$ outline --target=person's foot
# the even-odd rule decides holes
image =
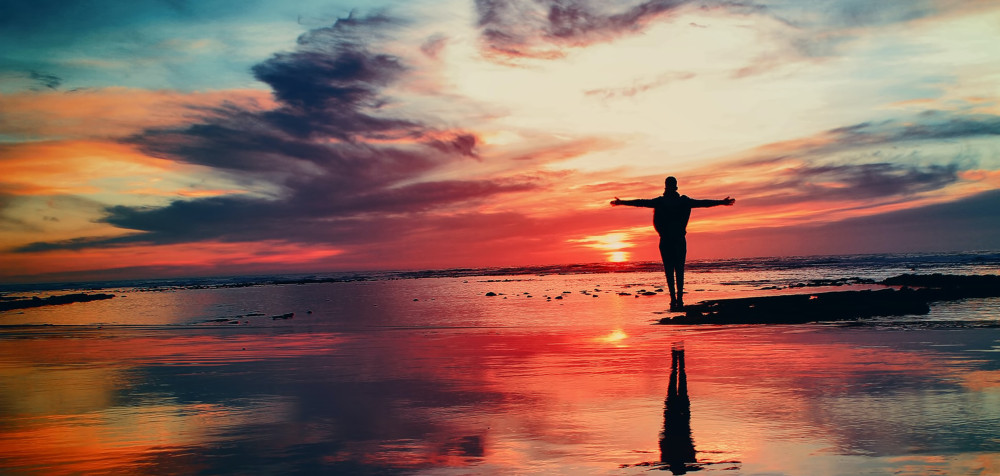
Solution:
[[[672,311],[679,311],[683,309],[683,305],[681,302],[675,301],[671,301],[670,304],[670,308],[668,308]]]

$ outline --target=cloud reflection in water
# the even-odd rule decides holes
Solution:
[[[1000,336],[996,330],[907,332],[782,326],[667,330],[648,326],[629,326],[607,335],[607,328],[397,329],[331,333],[283,329],[109,329],[72,333],[5,334],[0,343],[0,466],[17,471],[64,473],[108,471],[142,473],[382,473],[464,468],[474,472],[566,473],[641,472],[648,468],[622,466],[649,452],[674,470],[719,461],[740,461],[741,470],[797,472],[834,467],[862,472],[919,468],[929,470],[996,467],[1000,446],[993,431],[1000,412],[995,375],[1000,363],[990,350]],[[682,336],[687,355],[671,347]],[[594,339],[624,334],[628,339]]]

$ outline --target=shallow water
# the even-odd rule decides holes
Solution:
[[[0,349],[0,468],[6,473],[229,474],[340,473],[355,474],[640,474],[653,470],[731,474],[999,474],[1000,460],[1000,337],[998,300],[973,300],[935,304],[930,314],[860,326],[835,325],[670,327],[652,325],[667,305],[664,293],[636,297],[636,290],[656,291],[662,278],[656,273],[444,278],[145,292],[126,290],[126,297],[1,314]],[[690,294],[702,299],[767,293],[755,285],[719,284],[749,275],[692,274]],[[674,349],[683,348],[686,406],[667,402]],[[694,460],[665,465],[691,447]],[[271,318],[294,311],[292,319]]]

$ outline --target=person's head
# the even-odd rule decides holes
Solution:
[[[678,188],[677,183],[677,179],[672,176],[668,176],[665,180],[665,191],[676,191]]]

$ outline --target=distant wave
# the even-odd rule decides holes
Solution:
[[[503,267],[457,268],[420,270],[318,273],[155,279],[40,284],[0,285],[0,292],[11,293],[76,290],[87,291],[122,288],[134,290],[159,290],[185,288],[212,288],[364,281],[453,277],[583,274],[625,273],[634,272],[663,272],[661,263],[653,261],[622,263],[597,263]],[[687,269],[693,272],[807,270],[817,268],[835,270],[837,275],[860,275],[888,268],[904,269],[920,272],[939,272],[965,268],[990,269],[994,272],[1000,268],[1000,252],[996,251],[975,252],[879,254],[814,256],[769,257],[697,260],[687,262]]]

